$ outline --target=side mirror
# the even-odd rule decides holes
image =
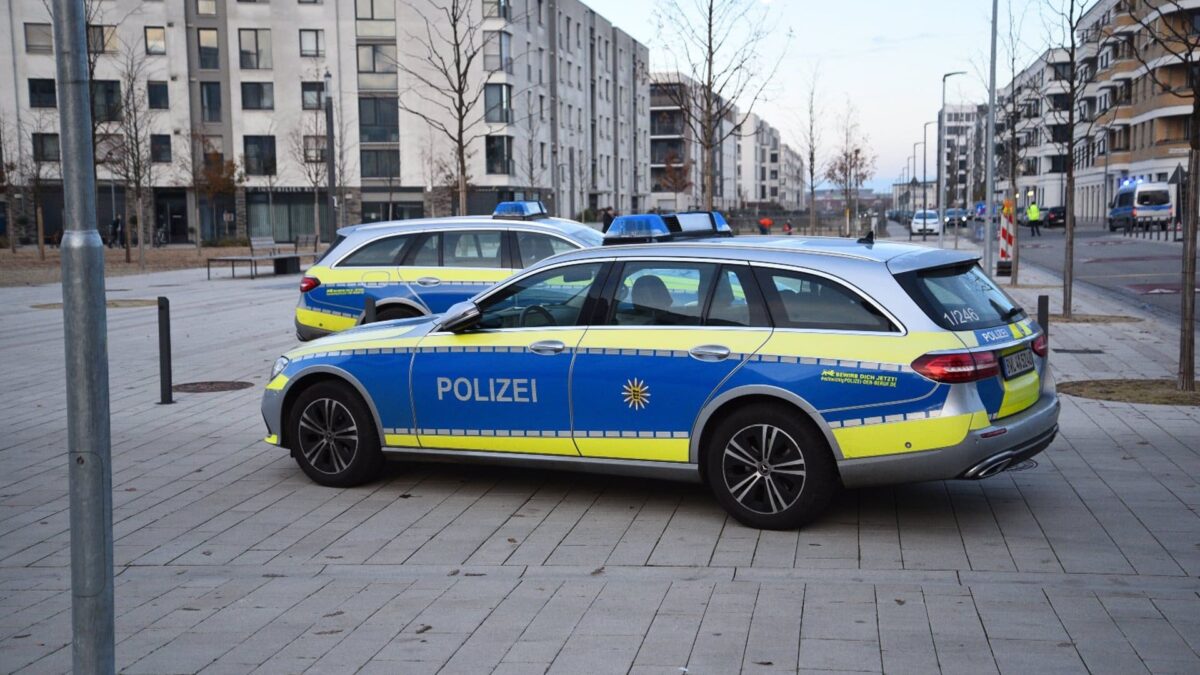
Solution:
[[[472,301],[467,300],[453,305],[444,313],[438,327],[439,330],[453,332],[462,332],[476,325],[481,317],[481,313],[478,306]]]

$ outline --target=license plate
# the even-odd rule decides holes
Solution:
[[[1018,352],[1004,356],[1002,360],[1005,379],[1012,379],[1028,372],[1034,369],[1034,360],[1032,351],[1027,348]]]

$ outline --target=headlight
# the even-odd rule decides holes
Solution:
[[[271,374],[269,379],[272,380],[282,372],[291,361],[285,356],[280,356],[275,362],[272,368]]]

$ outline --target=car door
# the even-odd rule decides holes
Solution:
[[[419,343],[411,371],[411,387],[421,447],[578,456],[571,432],[569,377],[576,348],[585,331],[584,317],[599,290],[595,283],[605,263],[601,262],[578,262],[556,266],[516,279],[480,300],[481,318],[474,328],[463,333],[433,332]]]
[[[398,270],[401,278],[431,313],[441,313],[456,303],[469,298],[511,275],[514,271],[506,241],[506,232],[502,229],[481,228],[477,229],[448,229],[443,231],[425,233],[424,238],[409,250]]]
[[[712,261],[630,260],[614,266],[598,309],[599,319],[589,328],[577,350],[571,386],[571,398],[576,444],[582,456],[659,461],[689,461],[689,438],[697,415],[714,390],[759,349],[772,333],[749,266]]]

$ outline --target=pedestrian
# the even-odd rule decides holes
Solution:
[[[1027,208],[1026,214],[1029,227],[1031,228],[1031,236],[1040,236],[1040,211],[1036,201],[1032,201]]]
[[[761,217],[758,222],[759,230],[760,235],[766,235],[770,234],[770,229],[773,225],[773,220],[767,216]]]
[[[122,226],[120,215],[113,218],[110,227],[110,232],[109,247],[121,246]]]
[[[602,232],[607,232],[611,226],[615,216],[612,207],[608,206],[602,210]]]
[[[789,236],[793,234],[793,227],[790,220],[784,222],[783,230],[784,234]]]

